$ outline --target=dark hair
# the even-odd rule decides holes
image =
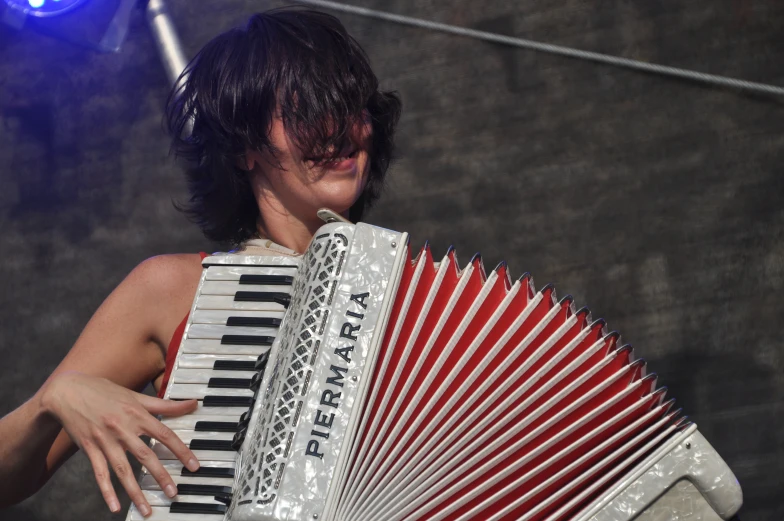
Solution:
[[[312,157],[339,152],[358,118],[370,116],[372,124],[369,177],[365,190],[349,211],[351,221],[359,220],[367,208],[379,197],[394,148],[393,136],[400,112],[400,101],[396,93],[379,91],[377,79],[362,48],[348,33],[337,18],[317,11],[286,8],[253,15],[244,28],[233,29],[218,36],[208,43],[188,65],[168,100],[166,114],[175,154],[191,162],[187,174],[190,197],[187,203],[178,205],[202,230],[208,239],[236,245],[257,235],[258,208],[245,171],[238,166],[247,148],[274,151],[268,133],[276,109],[280,110],[285,128],[295,144]]]

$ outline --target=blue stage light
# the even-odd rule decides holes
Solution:
[[[119,52],[127,34],[134,6],[144,0],[0,0],[0,27],[5,24],[19,31],[33,31],[80,45],[86,46],[102,52]]]
[[[48,17],[62,14],[71,10],[86,2],[88,0],[4,0],[11,8],[21,12],[22,14],[40,17]]]

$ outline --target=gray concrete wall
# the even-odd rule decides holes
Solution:
[[[749,95],[348,16],[340,17],[366,47],[385,86],[399,91],[405,103],[399,134],[400,158],[392,172],[386,196],[368,220],[413,233],[416,246],[429,239],[438,253],[455,243],[462,261],[481,250],[488,268],[505,259],[515,276],[532,271],[538,286],[554,281],[561,296],[569,293],[624,335],[732,467],[745,490],[744,521],[784,519],[784,360],[779,293],[784,285],[784,133],[782,100]],[[168,86],[140,11],[136,10],[123,52],[104,56],[34,34],[0,27],[0,406],[3,415],[28,398],[63,357],[96,306],[136,263],[155,254],[212,248],[170,203],[185,194],[181,171],[170,161],[160,119]],[[361,5],[439,21],[688,68],[784,85],[784,3],[773,1],[591,2],[583,0],[522,1],[354,0]],[[1,520],[110,520],[83,455],[78,455],[33,499],[0,513]],[[245,0],[169,0],[188,53],[258,9],[283,3]]]

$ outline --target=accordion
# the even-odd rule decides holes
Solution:
[[[592,320],[588,309],[577,309],[570,296],[558,300],[552,285],[536,291],[528,274],[513,282],[504,263],[487,274],[478,255],[462,268],[451,248],[437,263],[427,245],[412,258],[407,235],[364,224],[341,222],[335,214],[323,213],[326,221],[302,258],[221,254],[204,259],[204,271],[166,393],[168,399],[199,398],[199,409],[188,416],[163,419],[201,459],[197,473],[183,468],[166,447],[153,440],[152,446],[178,485],[178,497],[168,499],[144,468],[139,482],[153,510],[151,519],[171,521],[304,521],[523,520],[540,521],[729,520],[742,505],[742,492],[730,469],[694,426],[683,416],[646,366],[603,320]],[[132,506],[128,520],[144,519]]]

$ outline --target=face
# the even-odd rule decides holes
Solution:
[[[370,163],[369,154],[372,128],[369,121],[359,122],[354,128],[350,142],[345,145],[336,160],[326,161],[321,158],[309,157],[298,148],[287,133],[281,119],[275,117],[270,132],[270,140],[277,149],[277,153],[248,151],[246,158],[251,172],[253,189],[260,207],[269,204],[271,210],[285,211],[304,223],[316,219],[316,210],[325,207],[345,215],[362,193],[366,184]]]

